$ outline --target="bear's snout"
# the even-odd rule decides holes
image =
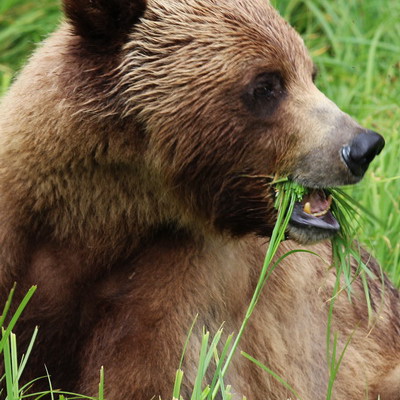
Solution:
[[[314,86],[300,90],[293,90],[292,101],[289,118],[296,123],[291,125],[297,127],[295,133],[297,140],[295,146],[292,168],[288,170],[288,175],[298,182],[308,187],[320,188],[340,186],[357,183],[363,177],[371,162],[383,149],[385,142],[382,136],[375,132],[359,125],[356,121],[343,111]]]
[[[350,144],[343,147],[341,151],[342,157],[352,174],[357,177],[362,177],[365,173],[370,163],[382,150],[385,144],[384,138],[379,134],[373,131],[365,130],[356,136]]]

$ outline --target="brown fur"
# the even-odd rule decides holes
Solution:
[[[65,0],[68,21],[39,48],[2,102],[0,117],[0,248],[2,301],[15,279],[18,283],[19,298],[32,283],[39,288],[17,330],[22,344],[27,342],[34,324],[40,324],[40,336],[25,379],[43,375],[44,362],[52,375],[54,387],[95,393],[99,366],[105,365],[107,396],[110,400],[169,397],[186,333],[196,313],[201,317],[186,358],[184,391],[188,398],[194,376],[202,324],[213,332],[225,321],[225,332],[237,331],[257,280],[267,241],[275,221],[273,192],[268,183],[274,174],[289,175],[306,186],[321,187],[357,182],[339,156],[339,150],[363,129],[318,91],[312,81],[314,67],[299,36],[264,0],[187,0],[171,1],[157,0],[141,1],[86,2]],[[327,261],[301,252],[286,259],[272,275],[240,346],[288,381],[304,399],[323,399],[327,388],[326,329],[328,304],[335,278],[328,241],[310,247]],[[354,331],[335,385],[334,399],[344,399],[399,399],[400,322],[398,293],[387,281],[383,292],[380,281],[370,280],[372,298],[376,313],[374,326],[370,326],[361,282],[355,282],[352,303],[343,292],[335,301],[333,331],[339,331],[339,350]],[[228,376],[238,399],[242,394],[251,399],[285,399],[291,396],[285,388],[237,354]],[[273,96],[261,100],[253,94],[260,76],[273,88]],[[292,229],[294,237],[305,242],[316,238]],[[301,246],[289,241],[281,245],[280,253]],[[380,276],[376,263],[370,259],[369,266]]]

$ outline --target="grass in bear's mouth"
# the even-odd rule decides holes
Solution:
[[[327,226],[335,233],[331,238],[333,258],[333,265],[337,271],[337,277],[344,277],[345,287],[351,297],[351,284],[357,276],[361,276],[369,313],[371,315],[370,299],[367,281],[367,275],[373,275],[366,264],[361,258],[358,244],[356,240],[360,220],[367,219],[382,224],[371,212],[340,188],[326,188],[322,190],[310,189],[286,178],[275,180],[273,184],[277,194],[275,205],[279,215],[281,211],[288,213],[287,218],[292,224],[299,215],[294,215],[296,211],[305,218],[308,224],[316,227]],[[353,259],[358,267],[355,273],[351,269],[351,259]],[[286,230],[288,224],[280,227],[282,231]],[[284,211],[288,200],[291,206]]]
[[[337,236],[341,236],[349,244],[354,241],[359,222],[360,215],[375,219],[375,217],[355,200],[340,188],[330,188],[318,189],[305,187],[287,178],[282,178],[271,182],[277,194],[275,208],[279,210],[281,203],[280,192],[285,196],[291,195],[295,198],[294,202],[293,211],[291,215],[291,224],[301,228],[313,228],[317,231],[327,231],[329,236],[333,236],[333,244],[337,241]]]

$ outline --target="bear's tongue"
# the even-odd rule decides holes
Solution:
[[[332,197],[329,195],[327,196],[324,190],[311,189],[309,193],[303,197],[302,201],[295,204],[290,223],[301,228],[315,228],[323,230],[328,230],[334,233],[338,232],[340,230],[340,226],[338,222],[334,217],[330,209],[332,202]]]
[[[329,210],[332,203],[332,198],[329,194],[328,198],[323,190],[313,190],[307,195],[305,195],[302,201],[303,209],[304,212],[311,215],[316,217],[320,217],[328,213]]]

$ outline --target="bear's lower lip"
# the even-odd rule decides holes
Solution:
[[[326,231],[328,231],[333,234],[337,233],[340,229],[340,226],[338,222],[334,217],[331,211],[328,211],[325,215],[321,216],[314,216],[305,212],[301,203],[296,203],[291,217],[290,223],[295,226],[300,228],[307,229],[316,229]]]
[[[296,203],[291,218],[291,225],[299,228],[322,232],[326,234],[332,235],[336,233],[340,230],[340,226],[330,210],[330,207],[332,202],[332,198],[329,193],[322,189],[309,189],[309,193],[304,196],[301,202]]]

